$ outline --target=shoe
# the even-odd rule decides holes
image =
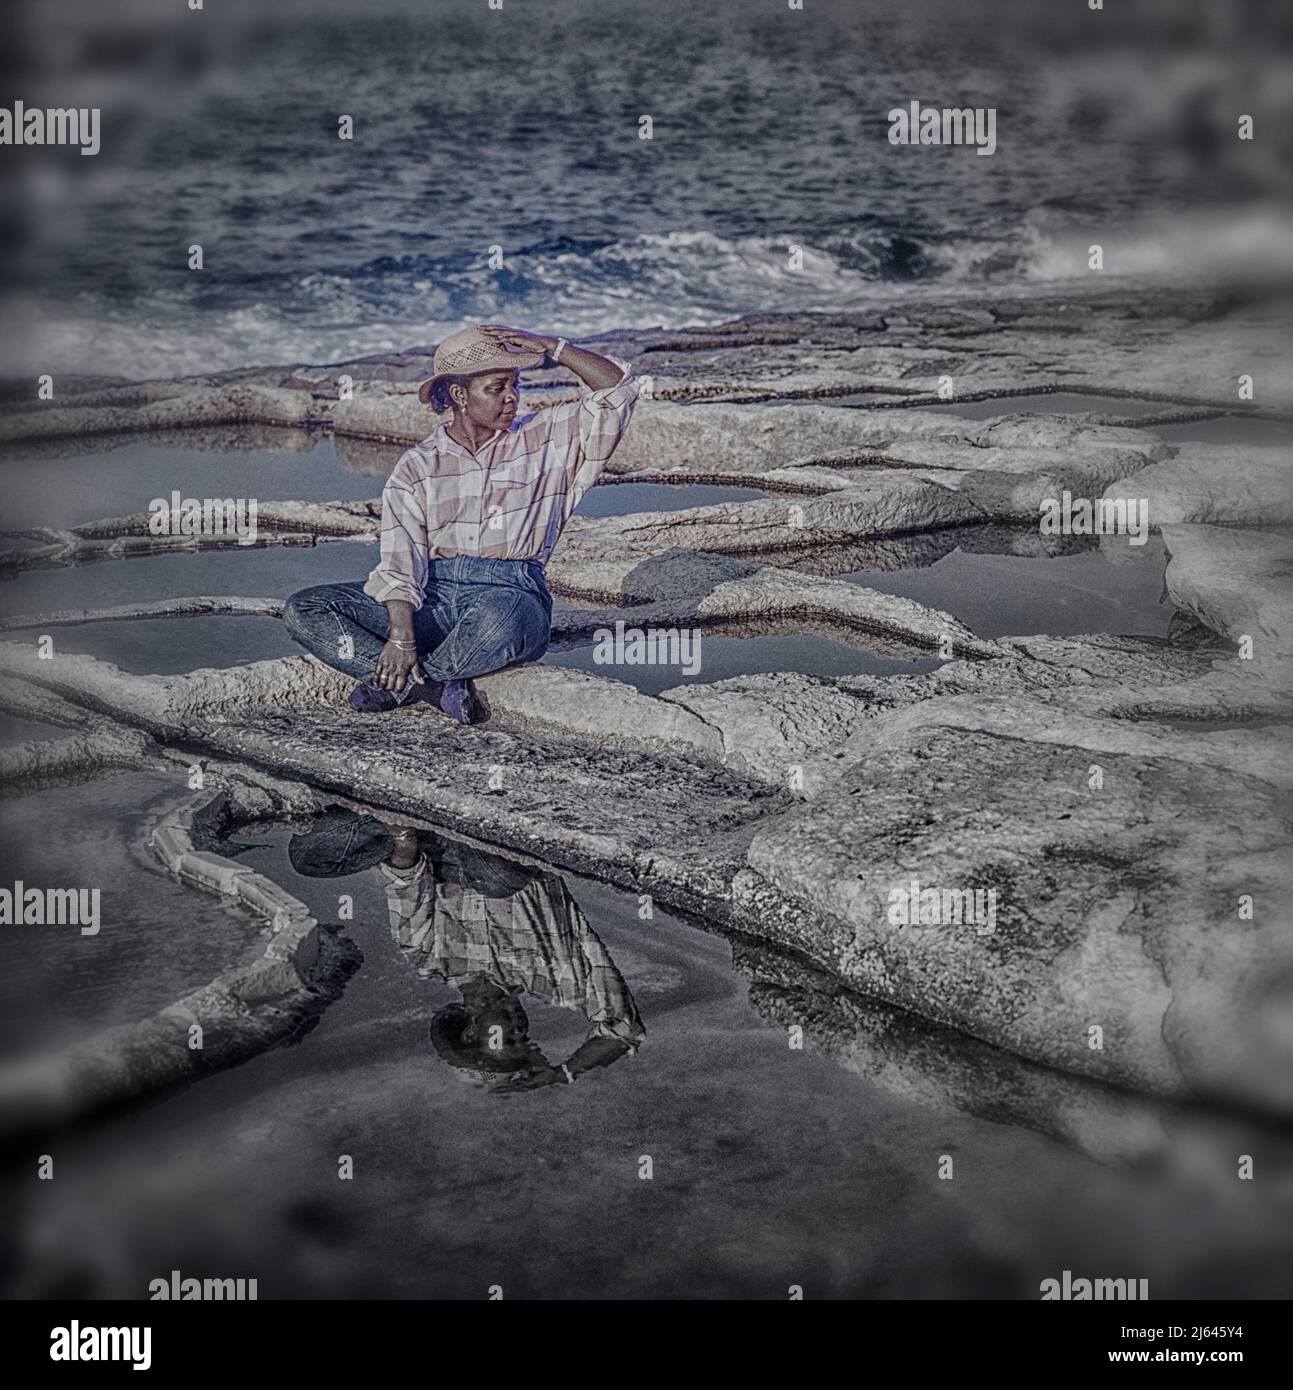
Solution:
[[[442,711],[461,725],[471,725],[481,723],[486,717],[486,711],[469,680],[451,680],[444,683],[437,704]]]
[[[438,710],[443,689],[443,683],[423,680],[415,682],[406,703],[411,705],[419,703],[427,703]]]
[[[350,694],[349,703],[355,710],[366,713],[387,712],[395,708],[398,704],[395,695],[391,692],[365,684],[360,684]]]

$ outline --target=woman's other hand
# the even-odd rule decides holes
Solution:
[[[376,666],[374,682],[379,688],[395,693],[402,691],[409,675],[415,668],[417,661],[417,653],[414,648],[398,646],[392,641],[387,641],[380,654]]]

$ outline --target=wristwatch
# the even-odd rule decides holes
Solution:
[[[554,364],[560,361],[561,354],[567,345],[568,340],[561,336],[557,342],[555,348],[548,354]]]

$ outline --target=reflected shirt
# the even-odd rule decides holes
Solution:
[[[616,385],[595,390],[581,385],[581,399],[533,412],[494,434],[475,454],[449,436],[445,423],[399,458],[382,492],[381,557],[364,586],[364,593],[378,601],[403,600],[420,609],[424,598],[430,560],[466,555],[495,559],[548,561],[565,524],[588,489],[593,486],[628,426],[641,386],[627,362],[607,356],[624,374]]]
[[[589,1036],[613,1036],[635,1053],[646,1033],[627,985],[560,876],[525,872],[523,885],[508,895],[490,894],[437,877],[425,852],[414,867],[399,870],[385,863],[376,866],[387,895],[392,937],[422,978],[438,976],[455,986],[480,973],[512,992],[527,992],[549,1003],[584,1014],[591,1026]]]

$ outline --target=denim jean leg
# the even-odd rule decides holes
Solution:
[[[294,593],[285,603],[283,617],[289,635],[320,661],[361,681],[370,679],[389,630],[389,623],[384,607],[364,594],[362,582],[314,586]]]
[[[417,644],[419,675],[425,679],[435,681],[443,678],[435,675],[428,667],[429,656],[443,643],[453,624],[452,606],[429,584],[423,605],[413,613],[414,638]],[[413,675],[399,697],[402,703],[411,696],[413,687]]]
[[[519,662],[538,660],[546,651],[550,633],[550,606],[530,589],[503,583],[457,584],[454,600],[454,623],[444,640],[422,664],[429,676],[436,680],[471,679]]]
[[[283,618],[291,637],[327,665],[372,686],[377,661],[389,636],[389,616],[384,605],[365,594],[362,581],[311,587],[292,595],[285,603]],[[438,617],[434,605],[426,604],[414,613],[415,636],[420,653],[433,649],[446,631],[442,616]],[[396,698],[403,703],[412,692],[412,674]]]

